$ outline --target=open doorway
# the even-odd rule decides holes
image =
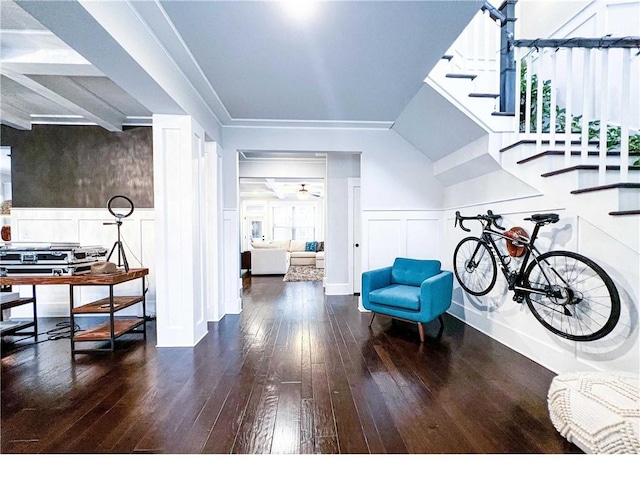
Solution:
[[[326,212],[325,193],[326,153],[308,152],[240,151],[238,157],[240,213],[241,267],[243,274],[246,270],[251,275],[285,275],[294,270],[311,270],[315,279],[324,278],[324,250]]]

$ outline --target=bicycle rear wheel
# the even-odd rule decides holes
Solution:
[[[552,251],[539,256],[537,261],[530,264],[525,275],[525,288],[540,289],[541,293],[525,292],[525,299],[532,313],[543,326],[561,337],[576,341],[591,341],[599,339],[610,333],[617,323],[620,315],[620,302],[618,292],[613,282],[603,269],[590,259],[574,252],[562,251]]]
[[[486,244],[476,237],[465,237],[457,246],[454,252],[453,262],[454,272],[457,279],[460,285],[464,290],[472,295],[477,296],[483,295],[489,292],[495,284],[497,276],[496,260]]]

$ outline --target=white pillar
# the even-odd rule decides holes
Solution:
[[[202,230],[202,241],[206,247],[205,258],[206,267],[204,288],[206,308],[206,318],[208,322],[220,320],[222,314],[220,308],[221,284],[219,276],[221,255],[220,250],[221,240],[220,203],[220,149],[217,142],[205,142],[205,155],[203,168],[204,174],[204,195],[205,203],[204,212],[205,224]]]
[[[153,115],[154,194],[156,241],[156,303],[157,347],[193,346],[207,334],[205,293],[206,263],[203,258],[207,249],[202,236],[205,200],[205,187],[203,167],[205,159],[204,131],[189,115]]]

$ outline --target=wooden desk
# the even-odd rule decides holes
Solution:
[[[113,274],[93,275],[89,274],[60,276],[12,276],[0,277],[0,286],[27,285],[33,286],[33,297],[29,299],[24,298],[20,304],[34,302],[34,331],[37,332],[36,303],[36,286],[45,285],[69,285],[71,341],[71,350],[72,356],[77,353],[85,353],[107,351],[113,351],[115,347],[115,339],[126,333],[140,333],[146,338],[145,278],[148,274],[148,268],[131,269],[127,272],[121,270]],[[109,296],[100,300],[76,307],[74,303],[74,287],[81,286],[109,286]],[[83,314],[109,314],[109,321],[76,334],[75,330],[75,315]],[[138,296],[114,296],[114,286],[135,279],[142,279],[142,293]],[[142,302],[143,318],[133,317],[115,317],[115,312],[131,306]],[[76,342],[103,342],[107,340],[110,344],[109,348],[76,348]],[[3,305],[3,309],[10,308]]]

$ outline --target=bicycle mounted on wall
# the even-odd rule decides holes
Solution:
[[[486,215],[463,216],[456,212],[455,225],[467,232],[472,231],[463,225],[463,221],[476,220],[482,224],[482,237],[466,237],[459,242],[455,249],[453,259],[454,273],[461,287],[472,296],[486,295],[495,286],[497,275],[497,260],[508,285],[508,289],[514,291],[513,300],[519,303],[525,302],[535,317],[545,328],[564,338],[576,341],[591,341],[599,339],[610,333],[618,322],[620,314],[620,301],[618,292],[610,276],[591,259],[577,253],[568,251],[550,251],[541,254],[534,244],[541,227],[558,222],[560,217],[556,213],[535,214],[525,220],[532,221],[535,225],[530,238],[520,226],[507,230],[496,222],[502,217],[488,210]],[[512,271],[509,266],[512,257],[522,257],[521,267]],[[502,239],[506,242],[508,253],[501,252],[496,242]]]

